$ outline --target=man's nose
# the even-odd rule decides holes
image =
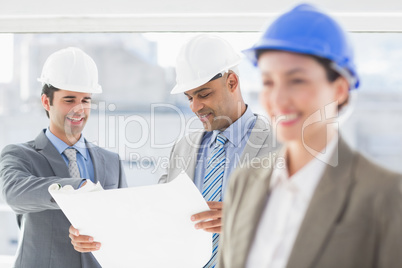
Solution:
[[[192,103],[190,105],[191,110],[195,113],[196,113],[201,110],[204,106],[204,104],[200,101],[195,98],[193,98]]]

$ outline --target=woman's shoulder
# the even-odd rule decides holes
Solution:
[[[395,171],[389,169],[383,166],[359,152],[356,152],[356,159],[355,163],[356,165],[354,175],[356,182],[360,184],[373,189],[374,191],[378,191],[382,190],[387,191],[401,191],[402,179],[402,174]]]

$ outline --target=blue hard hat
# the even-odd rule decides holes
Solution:
[[[270,49],[286,51],[317,56],[331,60],[335,70],[349,80],[351,89],[357,88],[359,84],[359,80],[353,58],[353,50],[346,33],[336,21],[326,14],[309,4],[302,4],[297,6],[290,11],[282,15],[278,18],[266,29],[258,42],[251,48],[242,52],[251,60],[254,65],[257,65],[257,51]]]

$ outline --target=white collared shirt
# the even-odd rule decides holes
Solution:
[[[323,174],[329,160],[337,146],[337,139],[333,138],[326,148],[325,153],[320,156],[320,160],[315,158],[289,178],[288,172],[286,168],[281,169],[277,168],[273,170],[270,183],[271,192],[266,206],[263,212],[246,264],[246,268],[254,268],[258,267],[271,268],[284,268],[286,266],[300,227],[314,192]]]

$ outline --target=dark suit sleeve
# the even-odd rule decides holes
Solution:
[[[375,267],[384,268],[393,268],[402,267],[402,180],[400,177],[395,184],[392,185],[385,195],[382,196],[381,200],[376,200],[376,218],[378,221],[378,230],[380,243],[378,245],[379,252],[378,265]]]
[[[72,178],[62,178],[55,176],[43,177],[36,175],[34,171],[39,169],[42,167],[34,167],[35,163],[39,163],[30,159],[31,155],[20,145],[9,145],[4,148],[1,154],[0,165],[0,189],[3,198],[10,207],[18,214],[34,212],[38,212],[50,209],[60,209],[54,201],[48,191],[48,187],[54,183],[58,183],[62,185],[71,185],[77,188],[82,179]]]

